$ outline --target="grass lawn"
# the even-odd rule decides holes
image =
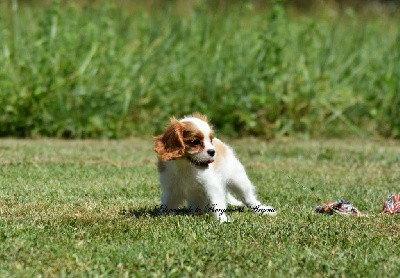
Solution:
[[[73,276],[215,276],[372,276],[397,276],[400,270],[399,237],[400,218],[377,215],[388,194],[400,191],[400,143],[392,141],[332,140],[304,141],[284,139],[268,142],[251,139],[227,140],[235,149],[257,188],[261,200],[276,207],[279,212],[278,217],[261,217],[249,211],[229,213],[235,222],[221,225],[207,216],[194,217],[186,215],[157,217],[152,214],[153,208],[159,204],[159,186],[151,140],[133,139],[118,141],[18,140],[0,139],[0,277]],[[370,218],[359,218],[317,215],[313,213],[315,205],[340,198],[348,199],[359,209],[370,213]]]

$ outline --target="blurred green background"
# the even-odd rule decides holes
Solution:
[[[160,132],[170,116],[179,117],[197,111],[207,114],[220,133],[230,136],[256,135],[265,138],[302,135],[316,137],[380,136],[400,139],[400,1],[200,1],[122,1],[30,1],[2,0],[0,4],[0,136],[25,137],[47,136],[69,138],[120,138],[130,136],[146,136]]]

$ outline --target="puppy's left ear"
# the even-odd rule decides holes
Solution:
[[[185,145],[183,139],[183,125],[179,121],[172,117],[169,125],[163,134],[154,138],[155,144],[154,151],[159,155],[162,160],[173,160],[179,158],[183,156],[185,152]]]

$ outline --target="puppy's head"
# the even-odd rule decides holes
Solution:
[[[195,114],[178,121],[174,118],[171,118],[170,122],[164,133],[162,135],[155,137],[155,145],[154,149],[158,154],[162,160],[172,160],[181,158],[188,159],[193,164],[200,167],[207,167],[210,163],[214,162],[215,154],[215,150],[212,141],[214,136],[212,128],[208,123],[206,116],[198,114]]]

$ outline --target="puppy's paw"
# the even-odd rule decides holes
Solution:
[[[233,222],[233,220],[225,214],[223,214],[219,216],[218,219],[220,223],[229,223]]]

